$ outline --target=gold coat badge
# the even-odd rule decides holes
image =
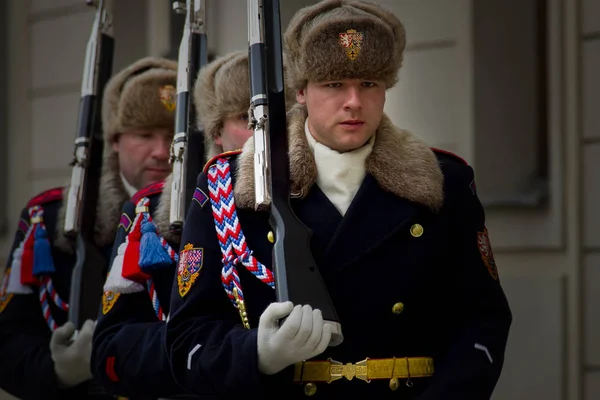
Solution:
[[[103,315],[106,315],[112,308],[118,299],[120,297],[121,293],[109,291],[105,291],[103,294],[102,301],[102,311]]]
[[[179,262],[177,274],[178,288],[180,296],[184,297],[189,291],[199,275],[203,265],[203,248],[194,248],[192,244],[188,242],[180,253],[179,258]]]
[[[347,57],[351,60],[355,60],[358,56],[362,45],[363,37],[363,33],[357,31],[353,29],[350,29],[345,32],[339,34],[340,43],[344,48],[346,52]]]
[[[481,255],[482,259],[488,270],[493,279],[498,280],[498,272],[496,264],[494,258],[492,250],[491,243],[489,238],[487,229],[485,227],[482,231],[478,231],[477,236],[478,248]]]
[[[166,85],[159,88],[160,99],[162,103],[168,111],[173,112],[176,107],[176,91],[174,85]]]

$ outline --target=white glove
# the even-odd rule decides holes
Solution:
[[[291,302],[271,303],[260,317],[257,342],[258,352],[258,366],[260,371],[265,374],[270,375],[277,373],[289,366],[301,361],[309,359],[323,352],[327,348],[331,338],[331,329],[329,325],[324,324],[321,311],[317,309],[313,310],[309,305],[302,306],[298,305],[294,307]],[[288,316],[284,323],[279,327],[279,320]]]
[[[92,338],[95,325],[95,321],[86,320],[78,334],[75,340],[71,343],[70,339],[75,331],[75,327],[71,322],[67,322],[53,332],[50,343],[50,347],[52,358],[54,362],[54,369],[61,387],[69,388],[74,387],[87,380],[91,379],[92,375],[90,366],[92,347]]]

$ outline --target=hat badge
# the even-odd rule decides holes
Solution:
[[[362,45],[363,37],[364,37],[362,32],[358,32],[353,29],[348,29],[347,31],[339,34],[340,43],[344,48],[346,52],[347,57],[351,60],[355,60],[358,56]]]
[[[159,88],[159,94],[161,102],[168,111],[173,112],[176,107],[176,91],[174,85],[165,85]]]

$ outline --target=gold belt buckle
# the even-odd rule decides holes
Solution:
[[[344,364],[330,358],[327,360],[331,363],[330,368],[330,379],[329,383],[340,379],[345,378],[350,381],[355,377],[368,383],[371,381],[368,378],[368,368],[367,364],[368,358],[356,363],[348,363]]]

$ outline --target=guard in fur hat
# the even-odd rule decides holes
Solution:
[[[74,245],[64,234],[63,226],[66,202],[62,200],[68,189],[61,187],[46,191],[33,198],[23,210],[0,292],[2,300],[0,306],[0,387],[22,399],[90,398],[94,395],[110,398],[92,378],[90,361],[94,321],[86,321],[74,342],[68,342],[75,328],[67,319],[71,277],[75,261]],[[137,190],[154,181],[163,179],[170,173],[169,148],[173,137],[176,75],[176,63],[167,59],[145,58],[134,63],[111,78],[104,92],[102,111],[105,147],[95,230],[95,244],[108,261],[116,233],[121,207]]]
[[[139,191],[124,206],[118,235],[114,245],[110,271],[106,282],[102,310],[94,333],[92,363],[95,373],[109,393],[135,398],[153,398],[183,395],[182,390],[173,380],[164,348],[165,323],[169,310],[172,283],[176,272],[180,237],[170,232],[169,227],[170,195],[171,175],[164,181],[157,182]],[[248,129],[249,87],[247,51],[221,56],[200,70],[194,91],[194,99],[199,121],[205,132],[206,155],[208,159],[220,154],[236,154],[253,132]],[[208,195],[197,190],[193,201],[203,205],[208,201]]]
[[[501,372],[511,313],[500,283],[485,224],[484,211],[476,195],[473,169],[457,156],[429,147],[413,134],[394,126],[384,112],[386,91],[396,83],[405,45],[405,30],[396,16],[378,5],[361,1],[327,0],[299,10],[285,32],[286,79],[299,104],[288,113],[291,205],[299,219],[313,231],[311,250],[338,313],[345,339],[339,346],[329,346],[331,333],[319,310],[305,304],[277,303],[271,273],[273,242],[268,213],[254,210],[253,140],[248,140],[241,154],[218,157],[197,179],[198,192],[211,193],[211,202],[192,204],[182,237],[178,274],[178,292],[173,291],[166,343],[175,379],[184,389],[197,394],[210,387],[224,398],[300,399],[309,396],[326,399],[343,398],[446,400],[489,399]]]

